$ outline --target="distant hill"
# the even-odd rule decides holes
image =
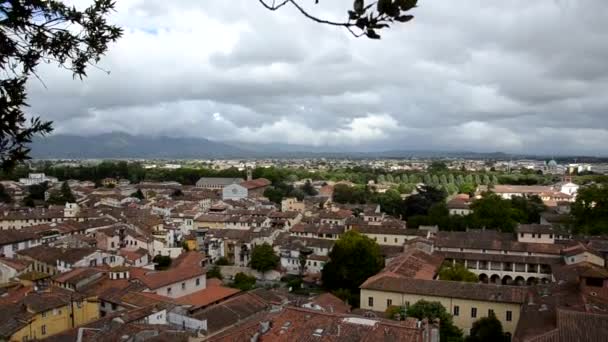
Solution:
[[[74,159],[97,158],[174,158],[178,159],[197,158],[219,158],[242,157],[249,153],[228,144],[214,142],[206,139],[184,138],[137,136],[121,133],[111,133],[86,137],[73,135],[56,135],[35,139],[31,146],[31,157],[42,159]]]
[[[160,159],[253,158],[350,158],[358,159],[379,158],[457,158],[505,160],[523,158],[528,158],[545,160],[549,157],[526,155],[512,155],[501,152],[484,153],[468,151],[436,151],[410,150],[358,151],[357,147],[345,146],[313,146],[267,143],[219,142],[201,138],[187,138],[136,136],[123,133],[110,133],[85,137],[83,136],[61,134],[35,139],[31,146],[32,150],[31,157],[39,159],[89,159],[93,158],[102,159],[125,158]],[[575,160],[574,157],[567,158],[563,156],[563,160]],[[579,161],[583,163],[583,158],[579,157]]]

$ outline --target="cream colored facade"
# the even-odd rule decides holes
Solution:
[[[420,300],[433,301],[440,302],[453,316],[454,324],[463,330],[467,336],[474,322],[480,318],[488,316],[491,309],[496,314],[497,319],[501,321],[504,331],[513,335],[519,320],[521,307],[520,304],[489,301],[484,301],[455,298],[413,294],[361,289],[360,302],[361,309],[383,312],[390,306],[408,306],[413,304]],[[475,317],[473,317],[473,311],[475,311]]]
[[[564,257],[565,262],[567,265],[580,263],[581,262],[587,262],[603,267],[605,266],[605,260],[599,256],[595,255],[586,251],[579,254]]]
[[[537,243],[554,244],[555,240],[555,238],[554,234],[542,233],[518,233],[518,241],[520,242],[531,243]]]
[[[196,229],[208,228],[211,229],[224,229],[225,227],[225,223],[222,219],[222,221],[208,221],[196,220],[195,223]]]
[[[295,198],[286,198],[281,201],[281,210],[282,212],[291,211],[304,212],[305,210],[305,203],[299,201]]]
[[[417,237],[413,235],[406,235],[384,234],[379,234],[361,233],[364,235],[375,241],[381,245],[402,246],[406,242]]]

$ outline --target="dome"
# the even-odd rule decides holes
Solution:
[[[549,167],[557,167],[557,163],[556,161],[552,159],[552,160],[549,161],[548,164]]]

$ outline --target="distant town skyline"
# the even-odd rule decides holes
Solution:
[[[304,145],[319,149],[342,148],[355,151],[403,150],[432,150],[523,153],[554,155],[603,155],[608,139],[608,123],[606,119],[608,74],[604,66],[608,53],[605,43],[608,33],[608,7],[601,1],[511,1],[507,3],[471,1],[465,3],[421,2],[412,22],[387,30],[380,41],[352,38],[346,31],[309,22],[289,7],[276,12],[267,11],[254,1],[178,1],[120,1],[111,20],[125,28],[125,34],[101,61],[100,70],[91,69],[85,81],[73,80],[70,74],[51,65],[40,66],[39,74],[45,85],[33,77],[29,84],[31,112],[55,122],[56,134],[77,134],[87,136],[111,132],[125,132],[137,135],[204,138],[219,141]],[[310,9],[323,17],[343,18],[350,1],[326,2]],[[88,1],[73,1],[77,6]]]

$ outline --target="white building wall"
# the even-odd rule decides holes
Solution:
[[[517,234],[518,238],[519,243],[520,242],[531,243],[538,243],[553,244],[555,241],[555,236],[552,234],[541,234],[535,233],[537,234],[527,233],[519,233]]]
[[[186,280],[178,282],[153,290],[156,294],[166,296],[172,298],[176,298],[184,296],[202,290],[206,288],[206,277],[203,273],[203,275],[199,276]],[[197,286],[197,284],[197,278],[199,282]]]
[[[244,187],[238,184],[230,184],[222,189],[222,199],[225,200],[231,199],[232,200],[238,200],[243,199],[248,197],[248,190]]]

